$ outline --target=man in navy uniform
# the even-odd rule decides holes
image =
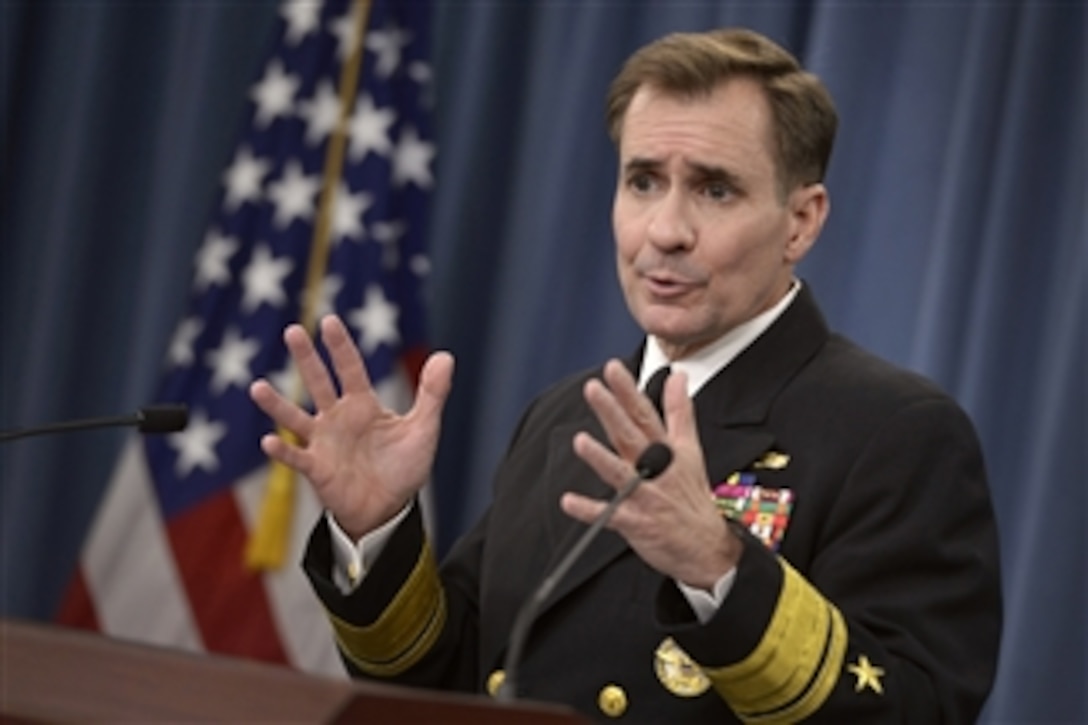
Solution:
[[[1001,622],[997,538],[980,449],[972,425],[959,406],[930,382],[876,358],[828,329],[810,289],[793,272],[822,230],[830,205],[823,181],[838,121],[833,103],[822,83],[777,44],[748,30],[668,35],[633,54],[609,89],[608,124],[620,158],[613,212],[619,282],[645,338],[634,354],[556,383],[527,408],[496,473],[491,507],[438,566],[422,524],[415,496],[430,476],[453,371],[453,356],[438,351],[425,364],[412,409],[403,416],[381,407],[344,325],[330,316],[319,324],[333,369],[326,368],[305,330],[293,325],[284,334],[316,409],[309,413],[258,381],[250,395],[299,444],[271,434],[261,441],[266,453],[308,477],[327,512],[312,534],[304,566],[329,616],[346,665],[357,676],[462,691],[495,692],[516,613],[572,539],[634,474],[634,463],[651,442],[666,442],[675,456],[662,475],[642,485],[618,507],[608,527],[545,601],[523,652],[519,695],[566,704],[590,716],[661,722],[701,721],[964,722],[975,720],[993,682]],[[661,415],[642,391],[660,369],[666,371]]]

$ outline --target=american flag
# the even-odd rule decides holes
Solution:
[[[298,567],[306,536],[321,512],[304,480],[292,488],[293,505],[283,566],[261,570],[246,564],[246,550],[267,494],[271,468],[258,443],[272,424],[248,398],[248,385],[257,377],[267,377],[282,391],[300,390],[281,338],[285,325],[300,319],[310,324],[327,312],[338,312],[356,336],[376,386],[391,406],[405,406],[425,350],[424,311],[421,286],[428,269],[424,226],[435,151],[428,117],[432,100],[427,3],[412,1],[295,0],[281,6],[277,40],[249,94],[249,120],[222,178],[221,196],[197,255],[188,310],[173,334],[156,400],[189,404],[189,427],[173,435],[130,440],[121,456],[82,553],[78,573],[62,608],[59,621],[121,637],[193,650],[252,657],[329,675],[342,672],[326,618]]]

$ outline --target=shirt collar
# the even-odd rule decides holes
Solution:
[[[790,305],[800,290],[801,284],[799,280],[794,280],[785,296],[771,308],[732,329],[710,344],[700,349],[689,357],[670,362],[662,350],[660,341],[656,336],[648,335],[638,379],[639,388],[643,389],[651,376],[661,367],[670,365],[673,371],[683,371],[688,375],[688,397],[693,397],[707,382],[761,335]]]

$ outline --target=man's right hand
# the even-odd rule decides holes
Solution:
[[[397,514],[428,481],[437,449],[442,412],[451,387],[454,359],[448,352],[432,353],[422,369],[412,408],[402,416],[383,406],[372,386],[363,361],[347,329],[337,316],[325,316],[320,323],[320,334],[331,360],[331,370],[325,364],[303,326],[293,324],[284,331],[284,339],[315,409],[312,414],[274,389],[265,379],[253,382],[249,396],[288,436],[269,434],[261,439],[262,450],[271,458],[291,467],[310,481],[320,501],[347,534],[357,540]],[[341,386],[338,395],[333,373]]]

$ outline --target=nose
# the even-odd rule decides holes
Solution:
[[[655,246],[664,251],[668,251],[691,248],[695,241],[695,231],[684,195],[674,188],[662,197],[654,208],[647,231],[649,241]]]

